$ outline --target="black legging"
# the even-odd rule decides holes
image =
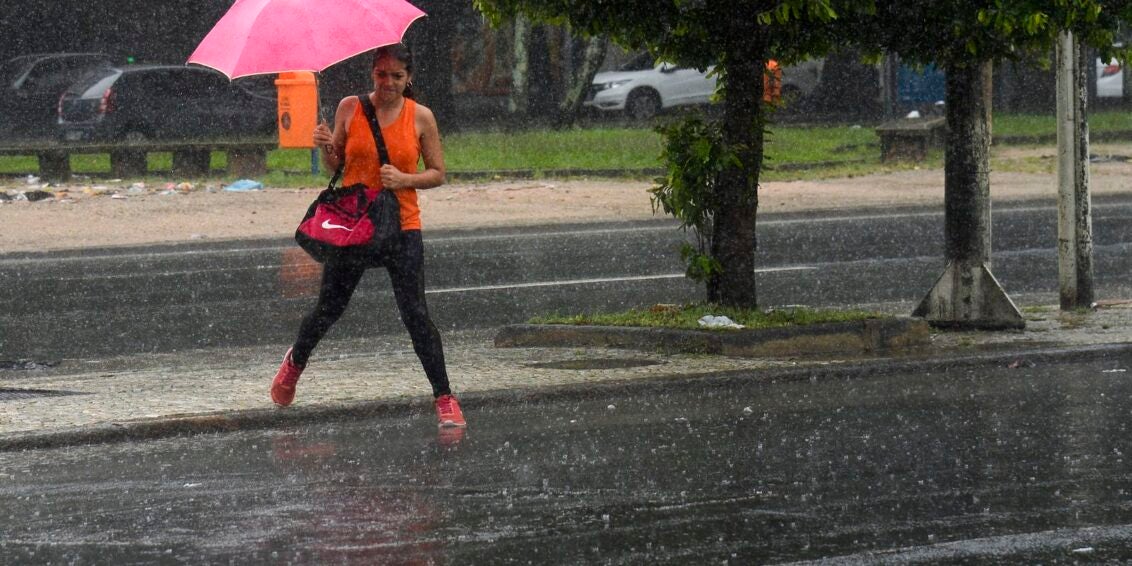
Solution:
[[[419,230],[402,231],[400,254],[387,264],[395,298],[403,321],[411,337],[414,349],[432,386],[434,397],[450,393],[441,339],[438,331],[429,316],[425,298],[423,254],[423,241]],[[305,366],[311,353],[325,334],[344,312],[366,269],[362,265],[327,262],[324,266],[318,301],[315,307],[302,321],[297,339],[292,349],[292,362]]]

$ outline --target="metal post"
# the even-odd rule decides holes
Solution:
[[[1092,255],[1093,251],[1088,159],[1089,143],[1087,116],[1087,67],[1083,51],[1071,32],[1063,31],[1059,36],[1057,47],[1057,128],[1058,150],[1058,242],[1060,309],[1067,310],[1090,306],[1094,300]]]

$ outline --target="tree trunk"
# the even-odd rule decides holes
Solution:
[[[720,79],[724,88],[722,126],[724,143],[738,154],[740,164],[725,168],[719,175],[717,202],[719,207],[714,213],[714,225],[711,241],[711,254],[721,265],[722,271],[708,280],[708,301],[738,308],[757,308],[754,258],[756,235],[757,190],[763,154],[764,129],[763,76],[767,61],[766,53],[767,45],[762,29],[747,22],[735,22],[744,29],[726,34]]]
[[[989,167],[989,132],[983,85],[985,79],[983,65],[974,64],[963,67],[951,67],[946,69],[947,123],[948,128],[945,155],[945,230],[946,254],[949,259],[977,261],[989,264],[991,247],[991,225]]]
[[[514,23],[514,55],[511,92],[508,107],[510,112],[521,116],[526,115],[528,110],[529,72],[529,51],[531,27],[530,21],[524,15],[518,15]]]
[[[1021,314],[991,273],[991,210],[989,174],[989,148],[988,99],[983,85],[990,79],[990,61],[965,65],[947,65],[946,70],[946,108],[948,129],[945,154],[945,254],[948,263],[943,273],[913,313],[937,327],[996,329],[1022,328],[1025,324]]]
[[[567,128],[572,126],[577,120],[588,92],[595,76],[604,61],[608,46],[608,40],[603,36],[594,36],[587,40],[583,61],[579,70],[573,74],[571,84],[566,96],[559,108],[559,115],[555,125],[559,128]]]
[[[1127,71],[1130,60],[1126,58],[1120,61],[1122,71],[1122,85],[1121,104],[1125,109],[1132,108],[1132,72]],[[1095,78],[1093,83],[1095,86]]]

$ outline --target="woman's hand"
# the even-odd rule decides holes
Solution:
[[[325,149],[332,146],[333,140],[333,136],[331,131],[325,122],[320,122],[313,131],[313,141],[316,146]]]
[[[394,166],[390,164],[384,164],[380,170],[380,176],[383,187],[393,189],[401,189],[411,186],[410,176],[402,172]]]

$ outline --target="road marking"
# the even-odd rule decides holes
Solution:
[[[0,267],[47,263],[78,263],[111,260],[129,261],[136,260],[155,260],[172,257],[238,256],[253,253],[277,253],[294,246],[293,242],[279,245],[245,246],[229,248],[197,249],[176,249],[165,251],[148,251],[116,253],[112,250],[99,250],[91,255],[80,251],[75,255],[62,257],[50,252],[0,252]],[[658,223],[657,225],[573,230],[564,229],[523,233],[503,233],[476,235],[468,234],[432,237],[426,237],[426,243],[444,243],[448,242],[504,240],[577,236],[591,237],[595,236],[664,231],[679,235],[680,231],[676,224]],[[843,222],[856,224],[863,221],[902,218],[943,217],[945,213],[939,211],[875,213],[844,216],[811,216],[789,219],[766,219],[758,221],[760,226],[788,226],[806,224]],[[1094,221],[1114,221],[1125,217],[1114,215],[1127,206],[1121,203],[1103,207],[1094,206]],[[1032,206],[1004,207],[995,210],[995,215],[1040,212],[1056,212],[1056,206]],[[139,244],[135,247],[156,246],[175,246],[185,242],[160,242],[149,244]],[[36,254],[32,257],[2,257],[6,255],[21,255],[26,253]],[[62,250],[58,253],[73,253],[77,250]]]
[[[155,259],[170,257],[244,255],[250,253],[279,252],[295,244],[269,245],[208,249],[177,249],[166,251],[147,251],[116,254],[111,250],[88,255],[80,251],[78,255],[58,257],[53,253],[29,252],[0,252],[0,266],[12,266],[43,263],[75,263],[101,261],[108,259],[124,260]],[[476,235],[468,234],[432,237],[426,237],[426,243],[435,243],[526,238],[548,238],[568,236],[594,236],[666,231],[676,234],[681,230],[673,223],[663,223],[658,221],[657,225],[572,230],[564,229],[523,233],[507,233]],[[791,225],[840,222],[857,223],[862,221],[903,218],[944,217],[943,210],[933,211],[880,213],[843,216],[820,216],[820,211],[804,218],[784,219],[765,219],[757,221],[760,226]],[[1002,206],[994,211],[996,215],[1005,214],[1041,212],[1056,212],[1056,205],[1024,205],[1016,207]],[[1101,220],[1118,220],[1125,216],[1114,216],[1123,208],[1129,208],[1123,202],[1104,206],[1094,206],[1094,222]],[[159,242],[148,244],[137,244],[136,247],[155,246],[175,246],[185,242]],[[18,255],[32,253],[37,257],[23,257],[3,258],[4,255]],[[62,254],[76,250],[61,250]]]
[[[929,544],[924,546],[909,546],[870,550],[854,554],[837,555],[837,563],[854,565],[859,564],[873,564],[878,562],[878,556],[884,556],[885,562],[902,563],[925,563],[961,560],[980,563],[994,563],[1014,557],[1049,553],[1058,555],[1090,549],[1095,546],[1124,543],[1132,534],[1132,525],[1072,527],[1025,533],[996,535]],[[807,560],[782,563],[792,566],[828,564],[828,560]]]
[[[426,238],[426,242],[438,242],[436,243],[463,241],[475,241],[505,239],[509,240],[523,238],[564,237],[577,236],[595,236],[642,232],[654,232],[663,231],[676,233],[680,228],[675,224],[664,224],[656,226],[643,226],[623,228],[605,228],[570,230],[546,231],[519,233],[447,236],[433,237]]]
[[[685,278],[686,274],[680,273],[645,276],[638,276],[550,281],[479,286],[446,288],[427,290],[425,294],[438,294],[529,288],[578,285],[618,282],[627,282]],[[806,266],[792,266],[788,267],[758,269],[755,273],[765,273],[816,270],[816,267]]]
[[[56,257],[50,253],[32,252],[0,252],[0,256],[9,254],[35,253],[37,257],[0,258],[0,265],[8,264],[17,265],[49,262],[62,263],[103,261],[107,259],[118,260],[152,260],[173,257],[244,255],[250,253],[277,252],[296,247],[294,243],[277,245],[207,249],[181,249],[165,251],[152,251],[117,253],[107,249],[106,253],[84,254],[62,257]],[[638,232],[670,231],[675,233],[680,230],[674,223],[669,225],[598,229],[564,230],[545,232],[517,233],[425,237],[425,243],[433,243],[494,240],[510,240],[522,238],[611,235]],[[138,247],[176,245],[176,242],[159,242],[151,244],[138,244]],[[60,250],[60,253],[74,252],[77,250]]]

